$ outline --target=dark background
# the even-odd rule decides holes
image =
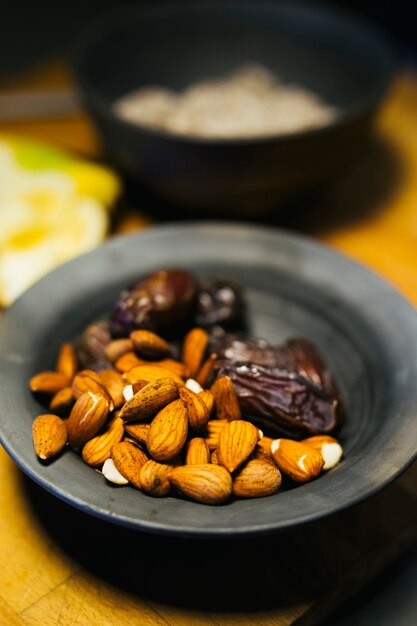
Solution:
[[[82,30],[102,13],[121,4],[116,0],[73,0],[66,2],[47,0],[0,0],[0,75],[6,75],[42,62],[52,57],[62,56],[68,53]],[[327,4],[347,7],[375,20],[385,28],[399,45],[400,53],[405,62],[417,65],[417,29],[411,15],[413,4],[412,0],[328,0]],[[144,4],[143,0],[131,0],[128,4]],[[180,2],[182,0],[170,0]]]

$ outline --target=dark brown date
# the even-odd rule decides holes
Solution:
[[[78,361],[81,369],[91,369],[95,371],[99,371],[103,369],[112,368],[111,364],[107,359],[105,355],[105,348],[111,339],[108,321],[101,321],[90,324],[83,332],[77,344],[76,348]]]
[[[216,278],[208,280],[201,280],[199,284],[197,299],[197,307],[195,321],[195,325],[207,328],[214,326],[220,326],[225,329],[234,331],[244,329],[246,325],[246,304],[241,287],[237,282],[230,279]]]

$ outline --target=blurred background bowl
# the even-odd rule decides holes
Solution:
[[[316,4],[281,2],[273,3],[217,3],[165,5],[120,8],[94,25],[79,44],[73,65],[83,101],[91,114],[109,157],[125,174],[154,196],[184,207],[221,212],[254,214],[275,209],[297,193],[324,183],[359,153],[363,141],[371,130],[374,117],[390,79],[395,62],[391,45],[382,32],[371,24],[343,11]],[[322,128],[290,134],[246,139],[204,139],[185,137],[135,125],[119,118],[113,111],[113,102],[119,97],[142,86],[157,85],[179,90],[204,78],[225,75],[248,61],[260,62],[285,81],[302,85],[341,110],[335,121]]]

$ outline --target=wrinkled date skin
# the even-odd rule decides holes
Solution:
[[[85,329],[78,342],[76,348],[79,365],[83,369],[90,369],[98,371],[112,367],[105,355],[105,348],[111,339],[108,321],[100,321],[91,324]]]
[[[233,280],[220,278],[200,281],[197,298],[197,307],[195,321],[196,325],[207,328],[215,326],[220,326],[225,329],[236,331],[246,328],[246,303],[240,285]]]
[[[195,312],[198,284],[194,276],[188,271],[177,269],[171,269],[154,272],[141,278],[132,286],[121,293],[114,306],[110,321],[110,329],[113,337],[127,337],[133,330],[141,328],[150,330],[164,336],[178,335],[181,329],[189,326]]]
[[[249,363],[240,363],[224,361],[218,372],[219,376],[226,375],[230,377],[233,382],[239,401],[240,407],[244,416],[251,421],[255,422],[272,434],[294,438],[300,438],[323,433],[329,433],[334,430],[337,424],[337,416],[338,400],[309,379],[299,373],[275,367]]]

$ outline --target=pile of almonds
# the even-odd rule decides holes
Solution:
[[[315,436],[300,442],[287,439],[272,439],[266,436],[252,423],[242,419],[238,400],[231,379],[226,376],[218,377],[210,387],[206,388],[216,356],[212,354],[204,361],[208,338],[207,331],[198,327],[189,331],[183,342],[181,362],[170,358],[170,346],[163,338],[148,330],[134,330],[127,339],[115,339],[106,346],[106,357],[114,367],[97,373],[88,369],[78,370],[76,354],[72,344],[61,345],[55,371],[42,371],[30,379],[30,390],[47,400],[51,413],[39,415],[34,421],[32,429],[35,452],[40,459],[48,460],[57,455],[68,445],[80,453],[85,463],[101,471],[108,481],[121,485],[128,484],[153,496],[163,496],[177,492],[206,505],[226,502],[232,495],[245,498],[267,496],[277,492],[281,485],[281,472],[297,483],[307,482],[338,463],[342,455],[341,445],[331,436]]]

